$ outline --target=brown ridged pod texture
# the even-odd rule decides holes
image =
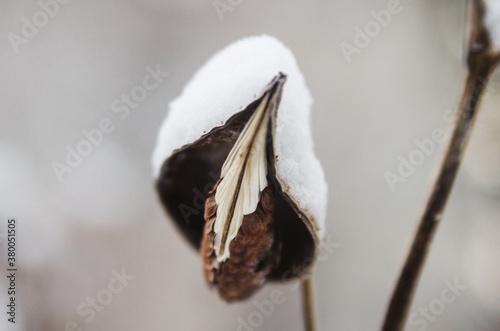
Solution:
[[[218,265],[214,249],[214,236],[213,227],[217,214],[217,207],[214,196],[208,198],[205,205],[205,224],[201,248],[201,252],[205,276],[208,283],[217,288],[221,298],[228,302],[246,299],[254,293],[265,281],[268,274],[278,265],[281,247],[280,243],[275,239],[274,226],[275,226],[273,217],[276,205],[276,201],[273,190],[269,185],[262,191],[260,201],[255,212],[245,216],[237,235],[230,245],[230,257]]]

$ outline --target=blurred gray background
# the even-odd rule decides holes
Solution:
[[[343,43],[354,45],[355,30],[375,21],[371,12],[387,9],[388,1],[371,0],[353,1],[220,1],[228,11],[218,14],[212,1],[72,1],[52,8],[53,15],[44,22],[39,1],[4,1],[0,5],[1,38],[0,119],[0,234],[1,238],[0,307],[7,303],[5,264],[7,217],[18,219],[18,313],[16,326],[6,321],[5,308],[0,312],[0,330],[71,330],[73,324],[84,330],[238,330],[241,321],[262,316],[255,330],[302,330],[300,293],[295,284],[268,284],[249,302],[227,305],[205,286],[199,256],[181,237],[163,211],[154,192],[150,160],[158,130],[172,100],[204,62],[221,48],[243,37],[265,33],[277,37],[293,51],[314,99],[312,122],[317,154],[323,164],[329,186],[327,238],[337,246],[326,254],[315,275],[320,330],[379,330],[385,309],[442,152],[442,143],[392,191],[383,174],[397,171],[401,157],[406,158],[418,148],[415,142],[431,138],[435,128],[448,129],[447,110],[456,108],[466,74],[463,59],[465,1],[400,0],[400,9],[348,63],[339,46]],[[500,112],[500,77],[493,77],[498,83],[489,89],[463,166],[425,268],[406,330],[498,330],[500,326]],[[64,163],[68,146],[73,149],[85,138],[81,131],[96,129],[103,118],[110,118],[115,128],[60,182],[52,169],[53,162]],[[169,72],[169,76],[122,120],[111,109],[113,101],[142,83],[149,67]],[[261,315],[255,304],[269,300],[274,289],[281,291],[286,299],[268,316]],[[22,28],[35,17],[42,27],[15,48],[9,39],[13,32],[22,37]],[[130,275],[122,289],[109,298],[105,296],[116,272]],[[441,295],[448,281],[462,286],[451,302],[443,302]],[[88,299],[99,297],[108,303],[89,312]]]

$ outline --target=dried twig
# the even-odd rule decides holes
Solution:
[[[473,11],[472,21],[473,27],[472,36],[468,59],[468,76],[460,104],[457,123],[455,125],[451,139],[437,178],[423,214],[420,221],[419,226],[395,288],[387,311],[382,329],[384,331],[398,331],[403,329],[413,296],[433,237],[449,196],[475,120],[482,95],[489,78],[499,62],[499,54],[492,51],[490,46],[489,37],[482,23],[482,17],[485,9],[480,1],[474,1],[471,7]]]
[[[302,281],[302,298],[305,328],[306,331],[317,331],[316,325],[316,321],[314,299],[314,293],[312,275],[310,277]]]
[[[477,112],[482,92],[494,66],[486,61],[469,73],[463,96],[459,116],[440,171],[420,222],[419,226],[392,297],[383,327],[383,331],[391,331],[402,330],[418,280],[434,234],[443,212],[454,182]]]

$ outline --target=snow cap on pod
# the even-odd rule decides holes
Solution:
[[[292,198],[299,208],[315,221],[319,237],[324,234],[324,224],[326,213],[327,188],[322,167],[314,154],[312,137],[310,129],[310,113],[312,98],[291,51],[275,38],[265,35],[261,36],[245,38],[230,45],[215,55],[200,69],[186,86],[181,95],[170,104],[170,110],[160,130],[152,160],[155,178],[159,175],[162,164],[176,149],[193,142],[212,129],[225,123],[229,118],[252,102],[255,98],[277,73],[282,72],[287,75],[276,120],[275,148],[277,177],[285,194]]]

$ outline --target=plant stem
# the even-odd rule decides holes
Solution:
[[[304,317],[305,327],[305,331],[317,331],[316,325],[316,321],[314,299],[314,293],[312,275],[310,277],[302,281],[302,300]]]
[[[463,156],[486,84],[498,61],[496,57],[486,55],[469,58],[469,72],[459,108],[458,119],[455,125],[449,145],[436,180],[421,219],[412,244],[395,288],[387,311],[382,329],[384,331],[398,331],[403,329],[420,275],[435,232],[441,218]]]

